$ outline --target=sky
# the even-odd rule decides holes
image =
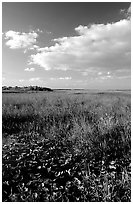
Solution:
[[[2,85],[11,86],[24,86],[35,85],[44,87],[69,89],[67,88],[76,89],[131,89],[131,83],[131,9],[130,2],[47,2],[3,2],[2,5]]]

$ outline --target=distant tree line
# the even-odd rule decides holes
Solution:
[[[45,87],[33,86],[27,86],[21,87],[17,86],[11,87],[13,86],[3,86],[2,89],[2,91],[54,91],[50,88]]]

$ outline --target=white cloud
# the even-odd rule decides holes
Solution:
[[[83,77],[84,76],[88,76],[88,72],[84,71],[86,72],[82,72]]]
[[[28,50],[35,50],[35,52],[38,48],[39,50],[39,46],[35,45],[33,45],[33,46],[28,48]]]
[[[37,32],[42,33],[44,32],[38,28],[37,31]]]
[[[25,68],[24,71],[32,72],[35,71],[35,68]]]
[[[121,9],[120,12],[121,14],[125,14],[123,15],[128,19],[132,18],[131,17],[131,4],[128,9]]]
[[[102,72],[98,72],[98,75],[102,75]]]
[[[118,79],[124,79],[131,78],[131,76],[119,76]]]
[[[51,77],[50,80],[71,80],[73,78],[71,77],[61,77],[57,78]]]
[[[30,78],[29,81],[32,82],[36,81],[40,81],[40,78],[38,77],[34,78]]]
[[[66,64],[61,64],[56,67],[55,65],[54,69],[64,71],[70,70],[69,66]]]
[[[61,77],[58,79],[63,80],[71,80],[73,78],[69,77]]]
[[[65,67],[73,70],[77,70],[81,71],[85,75],[92,73],[115,71],[119,69],[126,69],[130,70],[131,42],[131,23],[129,19],[124,19],[114,23],[109,23],[105,25],[103,24],[94,24],[89,26],[85,26],[81,25],[76,28],[75,29],[78,35],[71,37],[65,37],[54,39],[55,45],[48,47],[41,48],[37,49],[38,53],[31,55],[29,64],[36,64],[42,67],[46,70],[55,69],[60,69],[64,66]]]
[[[22,32],[23,33],[19,32],[16,32],[11,30],[5,33],[5,39],[7,40],[6,45],[10,47],[11,49],[15,49],[24,48],[24,49],[33,47],[36,42],[36,40],[38,36],[38,34],[37,33],[33,31],[28,33]]]
[[[19,82],[24,82],[24,79],[20,79]]]
[[[56,78],[52,77],[51,76],[50,80],[56,80]]]
[[[129,15],[130,14],[131,14],[131,4],[127,11]]]

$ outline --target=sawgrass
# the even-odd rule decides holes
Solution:
[[[99,202],[103,201],[122,202],[130,201],[131,197],[131,171],[130,167],[131,161],[131,108],[130,95],[122,93],[89,93],[59,92],[54,92],[50,93],[33,93],[3,94],[2,120],[3,140],[3,201],[31,202],[46,202],[50,201],[59,202],[74,202],[78,201],[83,202]]]

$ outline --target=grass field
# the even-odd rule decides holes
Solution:
[[[3,152],[3,170],[2,174],[3,182],[3,201],[14,202],[12,201],[23,202],[39,202],[47,201],[64,202],[73,202],[77,201],[84,202],[93,202],[110,201],[115,202],[120,201],[122,202],[131,201],[131,97],[130,92],[90,92],[85,90],[69,91],[62,91],[29,93],[3,93],[2,98],[2,110]]]

